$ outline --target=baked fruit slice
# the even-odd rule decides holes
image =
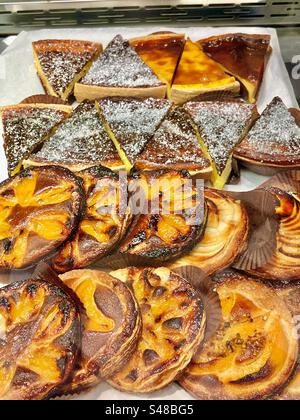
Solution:
[[[154,134],[157,129],[168,112],[172,105],[170,101],[164,99],[144,98],[124,98],[117,97],[113,98],[106,98],[99,101],[100,111],[106,121],[106,128],[120,155],[128,171],[130,170],[150,139]]]
[[[18,282],[0,289],[1,339],[1,363],[0,400],[40,400],[51,397],[57,393],[68,379],[75,365],[80,344],[80,321],[77,307],[70,295],[62,288],[60,282],[38,279],[40,280],[30,279],[24,282]]]
[[[198,129],[198,136],[200,144],[205,155],[210,159],[213,169],[211,179],[213,186],[218,189],[222,189],[228,180],[232,171],[232,157],[234,149],[242,140],[245,137],[257,116],[257,111],[256,106],[234,100],[189,102],[183,108],[189,113]]]
[[[64,393],[71,393],[78,392],[95,385],[101,380],[111,376],[123,368],[131,357],[136,348],[141,332],[141,320],[138,305],[131,291],[125,284],[106,273],[94,270],[74,270],[61,276],[62,281],[73,291],[83,304],[81,316],[82,324],[82,345],[80,357],[70,382],[64,388]]]
[[[240,84],[235,78],[226,74],[223,70],[221,66],[204,53],[200,46],[188,39],[185,44],[184,50],[179,63],[177,69],[171,90],[171,100],[178,104],[184,103],[192,98],[209,92],[230,91],[237,94],[240,90]]]
[[[182,54],[185,42],[185,35],[169,32],[158,32],[142,37],[140,37],[129,40],[130,45],[133,46],[138,54],[142,59],[153,71],[157,75],[159,79],[166,83],[169,90],[172,84],[177,66]]]
[[[245,88],[249,102],[255,102],[263,77],[267,62],[272,50],[270,43],[271,39],[270,35],[249,34],[237,33],[235,34],[228,34],[215,36],[205,39],[200,40],[199,43],[204,51],[213,59],[222,65],[223,69],[238,79]]]
[[[153,72],[149,66],[141,59],[133,47],[129,45],[128,41],[123,39],[121,35],[117,35],[108,45],[99,58],[95,61],[86,75],[81,81],[75,85],[75,98],[80,102],[87,99],[92,100],[110,96],[124,96],[164,98],[166,95],[166,84],[161,81]]]
[[[294,323],[299,335],[299,324],[300,302],[300,282],[296,282],[293,284],[288,284],[282,285],[276,290],[278,295],[284,300],[286,304],[289,308],[293,316]],[[300,369],[299,360],[295,371],[287,385],[283,390],[281,390],[277,398],[277,399],[282,400],[300,400]]]
[[[207,207],[202,192],[197,189],[188,173],[184,171],[180,172],[172,171],[159,171],[155,172],[146,172],[142,174],[135,174],[135,178],[130,182],[129,187],[131,193],[130,204],[134,217],[132,225],[125,239],[121,244],[119,250],[122,255],[132,262],[154,265],[177,258],[191,250],[203,235],[207,218]],[[136,201],[143,203],[140,208],[135,208]]]
[[[23,160],[27,158],[36,148],[42,144],[56,127],[72,112],[72,108],[68,106],[52,104],[20,104],[0,108],[1,117],[2,117],[3,132],[4,148],[8,164],[8,172],[11,177],[21,170]]]
[[[208,209],[208,216],[207,223],[203,237],[191,252],[187,255],[177,260],[169,266],[172,270],[185,266],[195,266],[199,268],[208,275],[210,275],[230,266],[243,251],[247,243],[249,228],[249,221],[246,209],[240,200],[233,199],[228,193],[206,188],[204,193]]]
[[[297,194],[289,194],[277,188],[267,189],[276,197],[277,203],[274,207],[274,212],[265,223],[272,225],[272,219],[277,220],[277,232],[270,231],[272,236],[276,237],[274,249],[271,249],[271,254],[267,253],[270,240],[266,243],[265,237],[261,238],[262,244],[259,243],[254,236],[254,248],[249,246],[235,263],[235,267],[248,273],[262,278],[278,282],[287,281],[298,281],[300,274],[300,198]],[[267,255],[266,260],[257,257],[257,247],[261,248],[260,254]],[[256,226],[256,231],[261,227]],[[254,230],[252,235],[256,234]]]
[[[293,372],[298,358],[298,340],[296,336],[292,315],[284,301],[280,298],[272,288],[234,272],[224,273],[217,278],[215,287],[220,299],[222,311],[222,319],[221,324],[217,332],[205,342],[198,352],[180,380],[180,384],[189,392],[199,399],[214,400],[244,400],[265,399],[272,396],[285,385]]]
[[[131,220],[131,216],[127,202],[127,185],[120,180],[118,175],[106,168],[102,167],[92,167],[76,174],[82,178],[86,197],[87,207],[83,215],[75,236],[69,241],[65,245],[55,257],[52,261],[52,265],[57,272],[65,272],[77,268],[82,268],[87,266],[93,262],[109,254],[112,250],[121,240],[129,227]]]
[[[51,96],[61,97],[65,102],[73,92],[75,84],[86,74],[92,63],[102,51],[102,45],[98,43],[76,40],[58,40],[52,39],[50,40],[42,40],[33,42],[33,48],[35,65],[39,76],[46,92]]]
[[[251,169],[251,170],[258,171],[264,168],[271,168],[275,170],[293,169],[300,168],[300,128],[295,119],[283,102],[279,97],[275,97],[265,110],[243,141],[234,149],[234,156]]]
[[[28,168],[12,178],[0,183],[0,269],[21,269],[32,265],[56,251],[74,232],[77,227],[84,200],[84,194],[79,180],[69,171],[62,168],[49,166],[41,168]]]
[[[38,152],[30,156],[24,163],[25,165],[42,166],[51,164],[65,167],[73,171],[77,172],[96,165],[101,165],[117,171],[125,167],[124,166],[113,143],[105,130],[104,125],[93,102],[85,102],[80,104],[48,140]]]
[[[170,272],[167,268],[149,269],[128,268],[111,273],[113,277],[120,279],[132,288],[141,310],[143,325],[142,335],[139,341],[138,346],[132,357],[123,369],[108,380],[109,384],[123,391],[142,393],[154,392],[170,384],[187,366],[197,348],[202,342],[205,331],[206,318],[201,299],[195,289],[185,279],[174,273]]]
[[[182,170],[187,170],[191,175],[206,179],[210,179],[212,168],[209,160],[204,155],[199,144],[193,124],[190,118],[184,110],[180,107],[176,107],[170,111],[161,125],[152,138],[147,144],[143,152],[135,163],[135,167],[140,170],[155,170],[159,169]]]

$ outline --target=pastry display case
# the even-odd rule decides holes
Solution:
[[[193,0],[113,0],[109,1],[31,0],[0,2],[0,400],[113,400],[104,406],[105,414],[122,414],[122,400],[135,400],[125,413],[172,414],[195,414],[200,400],[300,400],[300,333],[300,0],[197,1]]]

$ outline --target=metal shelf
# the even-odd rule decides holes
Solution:
[[[284,27],[300,27],[300,0],[292,1],[286,1],[270,0],[255,2],[229,3],[230,0],[223,0],[223,4],[197,4],[199,1],[189,0],[137,0],[71,1],[63,1],[28,1],[22,2],[8,1],[0,3],[0,34],[13,34],[21,31],[42,28],[84,26],[127,25],[168,24],[184,26],[192,25],[230,26],[261,26]]]

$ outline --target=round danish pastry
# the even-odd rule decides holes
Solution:
[[[56,255],[52,261],[53,267],[57,272],[65,272],[74,269],[86,267],[93,262],[107,255],[117,244],[121,239],[126,231],[131,221],[131,217],[129,209],[127,205],[127,185],[120,180],[117,174],[106,168],[100,166],[87,169],[77,174],[83,179],[84,188],[86,195],[87,206],[86,211],[79,225],[76,235],[71,241],[67,242],[63,249]]]
[[[80,321],[76,303],[64,290],[60,283],[38,280],[28,280],[24,282],[18,282],[0,289],[0,367],[0,400],[40,400],[56,395],[68,378],[74,367],[80,343]]]
[[[296,336],[292,315],[284,301],[280,298],[272,288],[264,285],[248,277],[230,271],[219,275],[216,279],[216,290],[220,299],[222,311],[222,321],[220,327],[214,335],[207,340],[198,352],[180,380],[180,384],[189,392],[198,398],[212,400],[234,400],[265,399],[273,395],[284,386],[293,372],[298,356],[298,340]]]
[[[142,316],[143,326],[142,335],[138,343],[137,349],[130,360],[123,369],[107,380],[112,386],[123,391],[145,393],[156,391],[171,383],[184,370],[191,360],[195,351],[202,341],[205,333],[206,318],[201,299],[191,284],[181,277],[166,268],[148,269],[129,268],[110,273],[115,277],[120,279],[131,287],[139,304]]]
[[[269,249],[271,240],[264,234],[264,238],[261,238],[261,245],[258,244],[258,240],[254,237],[253,246],[249,246],[239,260],[235,263],[237,268],[258,277],[275,281],[297,281],[300,276],[300,196],[296,194],[289,194],[277,188],[270,188],[267,190],[276,197],[278,203],[274,207],[274,214],[263,223],[267,226],[271,224],[272,220],[276,220],[277,229],[274,233],[270,230],[273,237],[275,237],[274,249]],[[257,249],[260,245],[260,254],[269,256],[267,259],[258,258],[257,253]],[[257,236],[258,228],[251,233]]]
[[[123,255],[136,257],[135,263],[138,257],[142,259],[144,267],[147,263],[151,265],[174,259],[189,251],[202,236],[207,221],[207,207],[202,193],[193,183],[188,173],[184,171],[156,171],[135,175],[129,185],[131,195],[130,206],[135,216],[132,226],[126,238],[120,246],[120,251]],[[135,208],[136,202],[143,203],[138,210]]]
[[[71,381],[65,388],[65,393],[77,392],[99,383],[101,379],[109,377],[122,368],[130,358],[136,347],[141,331],[141,319],[137,303],[131,291],[125,284],[106,273],[94,270],[75,270],[61,275],[62,280],[66,286],[73,290],[83,305],[82,316],[82,344],[81,355],[76,369]]]
[[[249,228],[249,223],[246,209],[240,201],[233,198],[225,192],[211,189],[205,189],[205,197],[208,208],[208,216],[207,225],[202,239],[188,255],[184,256],[173,263],[169,268],[176,269],[183,266],[194,266],[198,267],[208,275],[215,273],[220,270],[229,267],[243,250],[247,240]]]
[[[21,269],[33,265],[53,252],[67,240],[77,227],[84,197],[80,181],[68,170],[58,167],[29,168],[0,184],[0,269]]]

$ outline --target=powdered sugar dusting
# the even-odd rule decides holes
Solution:
[[[163,83],[157,78],[153,72],[139,56],[133,48],[119,35],[112,40],[103,53],[93,64],[87,75],[83,78],[82,83],[88,85],[119,87],[142,87],[159,86]]]
[[[149,141],[166,115],[171,106],[171,102],[167,100],[163,100],[151,98],[144,99],[124,98],[107,98],[99,102],[104,116],[111,128],[116,138],[120,144],[131,163],[134,163],[137,158],[143,150],[148,141]]]
[[[200,134],[208,149],[210,155],[216,165],[217,171],[221,175],[227,163],[228,159],[234,148],[242,139],[246,129],[252,117],[254,106],[246,103],[216,101],[216,102],[207,101],[203,102],[191,102],[185,105],[185,108],[190,114],[199,128]]]
[[[209,166],[209,162],[204,156],[202,152],[196,136],[195,131],[189,117],[181,108],[177,107],[169,113],[156,133],[153,138],[148,144],[143,154],[141,155],[140,160],[143,160],[166,165],[186,163],[203,167]]]
[[[117,152],[111,140],[104,129],[102,122],[93,103],[86,102],[79,105],[68,119],[63,123],[52,137],[46,142],[41,150],[34,156],[43,161],[70,164],[95,164],[108,162],[117,162],[120,160]]]
[[[272,155],[283,154],[300,155],[300,129],[297,125],[294,118],[290,113],[280,98],[275,98],[265,110],[250,132],[247,140],[251,145],[255,147],[254,152],[257,153],[267,153]]]
[[[12,109],[4,111],[3,116],[4,142],[5,151],[8,162],[8,169],[11,173],[21,161],[26,158],[53,128],[65,118],[66,114],[62,111],[49,108],[41,108],[31,107],[21,108],[16,109]]]

